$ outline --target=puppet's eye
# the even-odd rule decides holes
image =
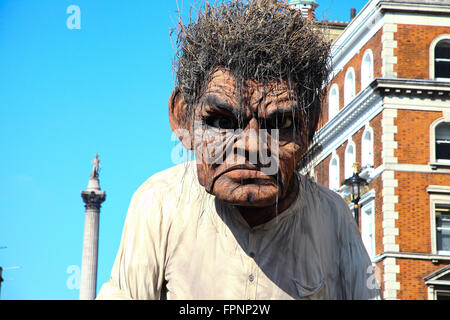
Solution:
[[[235,129],[237,126],[237,121],[234,119],[226,117],[209,117],[206,119],[206,123],[210,126],[221,129]]]
[[[293,124],[293,120],[291,116],[283,115],[281,115],[277,117],[270,120],[269,119],[269,123],[268,123],[271,128],[278,129],[286,129],[291,128],[292,124]]]

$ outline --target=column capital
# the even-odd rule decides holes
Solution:
[[[104,191],[82,191],[81,194],[83,200],[85,204],[85,208],[88,209],[95,209],[99,210],[101,205],[101,203],[105,201],[106,196]]]

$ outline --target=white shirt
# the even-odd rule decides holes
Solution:
[[[353,218],[346,204],[340,196],[298,174],[300,189],[298,197],[290,207],[278,216],[265,224],[250,228],[238,211],[232,206],[224,203],[208,193],[198,183],[194,163],[190,162],[159,172],[146,181],[133,196],[126,220],[120,246],[109,281],[103,285],[97,299],[152,299],[165,298],[169,299],[222,300],[319,299],[372,299],[380,297],[370,261]]]

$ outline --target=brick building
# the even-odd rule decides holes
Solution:
[[[351,191],[341,183],[353,173],[353,163],[360,163],[360,175],[369,181],[360,202],[359,224],[362,238],[375,266],[384,299],[450,299],[450,0],[370,0],[333,43],[332,56],[332,75],[329,81],[327,98],[323,106],[323,117],[316,135],[321,145],[303,171],[321,184],[333,189],[347,199]]]

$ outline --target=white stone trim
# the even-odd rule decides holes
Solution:
[[[382,77],[389,78],[397,78],[397,74],[394,70],[394,67],[397,63],[397,58],[394,54],[394,49],[397,48],[397,41],[394,40],[395,33],[397,32],[397,24],[393,23],[385,23],[383,28],[382,41]]]
[[[431,11],[427,12],[401,12],[397,11],[395,12],[391,12],[387,11],[384,15],[384,19],[385,23],[391,23],[413,25],[436,26],[450,26],[449,17],[445,15],[436,15],[430,16]],[[450,13],[450,6],[441,6],[439,10],[433,12],[446,12],[447,15]],[[407,4],[409,10],[413,11],[414,9],[411,4]]]
[[[400,267],[396,263],[396,258],[388,257],[383,260],[384,270],[384,289],[383,298],[387,300],[397,300],[397,291],[400,290],[400,284],[397,280],[397,274],[400,273]]]
[[[429,285],[427,286],[428,290],[428,300],[436,300],[437,296],[436,298],[434,287],[433,285]]]
[[[446,255],[426,254],[422,253],[406,252],[384,252],[381,254],[377,255],[374,259],[374,263],[380,262],[381,261],[387,258],[412,259],[420,260],[437,261],[450,261],[450,255]]]
[[[385,107],[383,111],[382,126],[382,154],[383,164],[392,163],[398,163],[398,161],[394,154],[394,150],[399,146],[395,140],[395,135],[397,132],[397,127],[394,123],[394,120],[397,116],[397,109],[389,109]]]
[[[383,203],[382,207],[383,217],[383,238],[382,242],[384,247],[384,252],[390,251],[391,252],[399,252],[399,246],[396,242],[396,238],[399,234],[399,230],[396,226],[396,222],[398,218],[398,213],[395,209],[395,206],[398,202],[398,196],[395,195],[395,189],[398,183],[394,176],[394,171],[385,170],[382,175],[383,187],[382,191]]]
[[[427,192],[431,194],[445,194],[450,195],[450,186],[435,185],[431,185],[426,188]]]
[[[438,170],[432,168],[432,164],[431,163],[426,165],[410,164],[404,163],[385,163],[384,166],[387,170],[390,170],[404,172],[430,173],[435,173],[450,174],[450,169],[443,168],[439,168]]]

